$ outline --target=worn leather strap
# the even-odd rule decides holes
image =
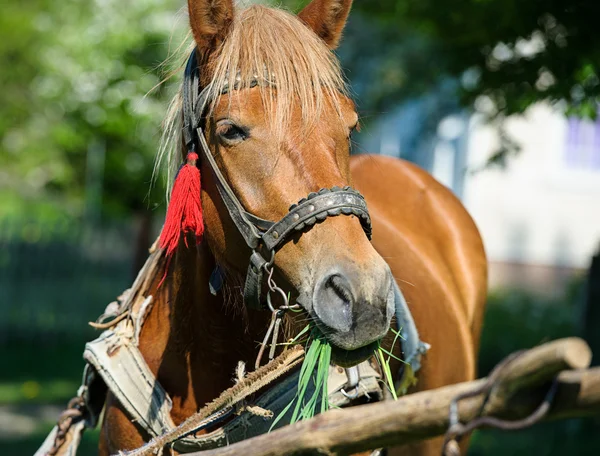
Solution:
[[[119,401],[130,416],[135,418],[136,423],[151,435],[159,435],[175,427],[170,415],[172,406],[170,397],[154,376],[137,347],[133,342],[131,330],[126,334],[119,333],[127,325],[123,324],[118,326],[116,330],[108,330],[95,340],[86,344],[84,355],[85,361],[93,366],[99,374],[106,385]]]
[[[244,301],[248,307],[255,309],[261,308],[261,296],[262,282],[264,269],[268,262],[263,258],[261,254],[255,251],[251,256],[246,277],[244,289]]]
[[[171,402],[169,396],[151,372],[137,347],[137,333],[148,310],[144,304],[152,300],[138,299],[138,308],[132,309],[131,319],[120,320],[114,329],[105,331],[100,337],[86,346],[85,359],[90,364],[86,368],[81,394],[89,411],[86,422],[79,422],[69,430],[69,436],[58,454],[62,456],[74,456],[84,427],[93,427],[106,398],[107,386],[127,411],[130,419],[145,430],[148,435],[154,438],[176,429],[170,415]],[[233,410],[243,412],[218,429],[201,436],[187,435],[175,443],[175,449],[182,452],[202,450],[221,446],[266,432],[270,428],[272,421],[243,407],[242,402],[249,396],[240,396],[237,401],[228,401],[225,407],[217,407],[192,429],[199,430],[214,426],[230,415]],[[399,391],[404,393],[402,385],[407,377],[409,382],[419,369],[421,357],[430,346],[421,341],[409,308],[399,288],[395,285],[395,305],[398,329],[403,335],[402,346],[404,359],[406,363]],[[272,412],[277,416],[296,395],[299,370],[295,368],[288,377],[264,383],[269,387],[252,404]],[[347,379],[343,369],[331,365],[328,380],[329,403],[333,407],[349,406],[352,399],[343,392]],[[359,378],[358,395],[354,400],[364,397],[380,398],[379,374],[365,361],[358,366]],[[55,429],[35,455],[45,456],[54,443]],[[156,260],[151,257],[146,264],[152,264]],[[255,387],[247,395],[257,392]],[[279,425],[286,423],[285,418]]]
[[[200,143],[200,149],[203,157],[207,162],[215,178],[217,188],[224,204],[227,209],[230,216],[249,248],[253,250],[258,248],[261,239],[261,235],[256,227],[248,218],[247,213],[237,198],[221,172],[206,142],[202,128],[198,126],[197,131],[197,136]],[[258,217],[251,215],[254,220],[260,219]],[[263,222],[269,223],[267,220]]]
[[[315,193],[311,193],[297,204],[291,206],[288,214],[270,228],[262,237],[262,241],[265,247],[269,252],[275,250],[282,245],[293,232],[302,230],[324,220],[329,216],[346,215],[355,215],[359,217],[364,230],[370,240],[371,234],[371,225],[366,203],[362,195],[349,187],[342,189],[337,186],[330,189],[322,189]]]
[[[71,426],[67,433],[65,441],[57,453],[54,454],[57,456],[76,456],[78,448],[80,444],[83,433],[87,427],[85,421],[81,420]],[[58,432],[58,426],[55,426],[46,438],[40,447],[34,454],[34,456],[47,456],[52,453],[56,436]]]
[[[178,440],[173,445],[174,449],[183,453],[198,451],[221,447],[269,432],[272,426],[273,419],[268,417],[255,414],[250,411],[246,410],[238,416],[220,428],[204,435]],[[360,373],[360,382],[356,398],[350,399],[341,392],[347,380],[346,376],[343,371],[334,366],[330,368],[328,379],[329,404],[332,408],[349,406],[353,401],[359,402],[363,401],[378,401],[382,399],[383,395],[380,384],[381,376],[366,360],[358,366]],[[264,410],[269,411],[276,417],[293,401],[297,393],[299,370],[274,385],[262,394],[252,405]],[[272,429],[276,429],[288,424],[293,411],[291,407],[281,420]],[[306,396],[311,397],[315,387],[311,381],[307,387]]]
[[[354,215],[358,217],[368,238],[371,239],[371,223],[364,198],[357,192],[349,187],[342,188],[334,187],[330,189],[322,189],[318,192],[312,193],[290,208],[290,212],[277,223],[267,222],[271,224],[270,228],[262,235],[261,242],[267,252],[274,252],[286,242],[291,234],[307,229],[331,216],[344,215]],[[261,293],[264,268],[270,263],[259,252],[254,251],[251,256],[247,272],[244,290],[244,300],[250,308],[261,308]]]
[[[201,126],[202,120],[201,112],[206,104],[206,91],[198,93],[199,87],[199,71],[196,59],[196,51],[194,50],[188,59],[183,86],[183,113],[184,123],[183,128],[184,140],[189,151],[199,151],[208,164],[214,176],[220,196],[232,220],[248,246],[252,249],[257,249],[261,236],[256,227],[246,216],[246,212],[221,172],[208,146]],[[253,220],[257,218],[252,216]]]
[[[393,284],[394,288],[395,308],[396,323],[398,331],[402,333],[403,337],[402,342],[402,353],[404,362],[401,367],[401,377],[396,386],[398,394],[402,395],[406,394],[408,389],[416,383],[416,373],[421,367],[421,359],[427,352],[431,345],[421,340],[415,323],[405,298],[397,283],[394,280]]]

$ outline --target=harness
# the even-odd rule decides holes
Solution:
[[[94,428],[99,420],[108,390],[112,393],[126,411],[131,421],[136,423],[153,441],[174,434],[182,434],[170,446],[182,453],[216,448],[267,432],[271,426],[271,416],[277,416],[294,397],[303,353],[302,349],[288,350],[268,364],[242,378],[238,378],[238,383],[191,417],[192,423],[182,430],[185,422],[177,428],[170,415],[172,401],[146,363],[138,347],[139,337],[145,318],[152,309],[153,297],[147,293],[153,278],[160,275],[165,263],[164,252],[156,249],[149,257],[130,289],[121,295],[119,303],[111,303],[101,318],[112,318],[108,328],[96,339],[86,344],[84,358],[86,362],[82,386],[38,451],[35,456],[58,455],[75,456],[83,433],[87,428]],[[332,406],[345,407],[359,402],[382,400],[381,374],[367,360],[347,371],[336,366],[330,366],[328,383],[329,401]],[[420,340],[415,324],[402,293],[395,287],[395,310],[397,324],[403,335],[402,346],[403,357],[406,363],[396,390],[403,394],[414,381],[414,376],[420,367],[420,359],[430,346]],[[213,429],[204,435],[194,435],[200,430]]]
[[[163,251],[154,249],[132,286],[123,296],[118,306],[111,302],[104,316],[114,317],[99,338],[85,345],[84,357],[86,364],[82,386],[36,455],[75,455],[83,431],[96,425],[105,402],[107,391],[111,391],[133,421],[153,440],[149,444],[161,448],[167,444],[181,453],[215,448],[267,432],[271,425],[270,418],[280,413],[295,396],[300,366],[305,352],[301,349],[288,349],[275,359],[274,353],[278,324],[284,311],[290,308],[285,293],[273,281],[273,262],[277,250],[288,241],[292,233],[305,231],[328,217],[340,215],[354,215],[358,217],[367,237],[371,237],[371,223],[364,197],[351,187],[322,189],[291,206],[289,212],[278,222],[265,220],[245,210],[221,172],[207,145],[202,128],[207,89],[200,91],[198,67],[194,50],[187,63],[183,86],[184,141],[189,152],[199,150],[214,175],[218,191],[231,218],[251,251],[244,289],[244,300],[247,306],[262,308],[261,292],[264,274],[268,275],[266,303],[273,313],[274,319],[265,339],[274,331],[270,362],[259,368],[260,354],[256,370],[247,375],[239,374],[236,384],[177,427],[170,417],[171,400],[146,363],[138,347],[139,336],[145,318],[151,309],[153,297],[147,293],[155,276],[159,275],[166,262]],[[358,402],[383,399],[379,373],[369,361],[349,369],[330,366],[328,383],[329,403],[337,407],[345,407]],[[414,376],[420,367],[420,359],[430,346],[420,340],[413,318],[398,286],[394,282],[396,321],[403,334],[402,349],[406,363],[398,389],[402,394],[415,380]],[[276,309],[272,306],[271,293],[279,293],[285,304]],[[144,447],[129,454],[145,454]],[[200,431],[208,431],[202,435],[196,435]]]

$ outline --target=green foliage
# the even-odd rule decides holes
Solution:
[[[308,348],[306,351],[299,375],[298,381],[297,392],[294,398],[272,422],[271,430],[287,415],[290,409],[294,406],[289,424],[312,418],[318,413],[322,413],[329,409],[327,385],[331,358],[331,345],[317,328],[312,328],[307,343]],[[311,325],[307,325],[295,338],[294,342],[307,332]]]
[[[487,375],[496,364],[509,354],[521,349],[527,349],[544,342],[564,337],[579,335],[580,303],[584,280],[576,279],[567,288],[563,296],[552,298],[542,296],[521,290],[503,290],[492,293],[488,300],[482,337],[479,361],[479,377]],[[537,455],[548,456],[568,454],[587,455],[596,455],[600,450],[600,441],[597,437],[599,422],[593,419],[571,419],[573,420],[543,423],[528,429],[509,433],[496,430],[488,430],[476,431],[471,440],[469,455],[475,456],[528,455],[534,447]]]
[[[479,364],[479,376],[485,376],[499,362],[507,355],[518,350],[530,348],[545,342],[559,338],[577,335],[578,331],[577,325],[579,316],[578,305],[582,284],[580,280],[576,280],[567,289],[564,296],[557,298],[550,298],[539,296],[523,290],[504,290],[491,293],[488,300],[482,334]]]
[[[0,382],[0,404],[9,405],[13,404],[30,403],[40,404],[41,403],[56,403],[60,401],[64,402],[74,396],[80,384],[76,381],[58,380],[47,382],[39,382],[31,380],[23,382]]]
[[[594,118],[600,89],[600,42],[596,21],[600,8],[596,2],[560,0],[549,2],[524,2],[512,0],[408,0],[400,2],[393,0],[357,3],[355,8],[385,24],[407,25],[431,38],[436,50],[436,63],[445,72],[463,77],[463,101],[471,106],[479,96],[489,97],[494,103],[495,114],[507,115],[522,112],[533,103],[542,100],[555,101],[564,100],[573,114]]]
[[[3,89],[0,93],[0,194],[2,215],[35,214],[59,207],[58,211],[75,216],[83,215],[84,206],[100,203],[89,199],[90,184],[99,185],[102,196],[102,212],[109,215],[144,210],[150,202],[143,201],[150,187],[154,154],[158,143],[160,122],[166,110],[166,91],[162,87],[146,96],[160,81],[159,63],[167,56],[170,39],[176,24],[174,14],[179,2],[171,1],[144,0],[126,5],[115,0],[86,2],[67,0],[58,3],[37,0],[33,2],[12,2],[4,6],[0,24],[0,83]],[[150,201],[161,201],[161,192],[155,192]],[[179,23],[181,31],[186,31],[185,24]],[[174,36],[174,43],[182,38]]]
[[[285,345],[301,343],[308,347],[299,374],[297,392],[294,398],[280,413],[273,421],[271,428],[272,430],[287,414],[293,408],[289,423],[292,424],[298,421],[312,418],[318,413],[322,413],[330,409],[327,390],[329,370],[331,362],[332,348],[329,342],[315,326],[309,324],[302,329],[293,340]],[[404,361],[392,354],[394,346],[402,337],[399,331],[389,328],[395,336],[389,350],[382,347],[378,341],[377,348],[373,353],[382,370],[385,382],[392,396],[396,401],[397,397],[389,361],[393,358],[403,363]],[[310,331],[309,337],[305,341],[302,337]]]
[[[187,30],[186,20],[175,21],[176,10],[183,5],[177,1],[142,0],[126,6],[116,0],[86,2],[35,0],[25,3],[12,0],[5,5],[0,19],[0,139],[0,215],[35,215],[47,217],[59,212],[77,217],[88,211],[114,216],[144,210],[162,201],[162,189],[155,189],[147,200],[153,161],[159,137],[159,124],[166,110],[167,90],[163,87],[145,96],[162,79],[158,65]],[[450,76],[459,78],[463,103],[500,119],[509,114],[520,113],[539,100],[565,101],[566,113],[595,119],[599,92],[600,39],[595,30],[599,9],[595,2],[518,2],[514,0],[382,0],[378,2],[356,2],[339,54],[351,81],[365,122],[394,107],[400,101],[435,89]],[[296,11],[308,1],[284,0],[284,5]],[[507,137],[502,148],[512,152],[518,150]]]
[[[394,333],[394,338],[390,347],[388,350],[381,346],[381,341],[378,342],[378,347],[375,354],[384,378],[384,382],[388,388],[394,400],[398,400],[397,393],[397,389],[394,383],[393,377],[390,365],[391,359],[394,359],[399,362],[407,364],[404,360],[394,355],[393,351],[396,344],[400,340],[406,340],[397,330],[390,326],[390,332]]]
[[[388,357],[386,361],[384,350],[380,346],[376,353],[377,358],[383,372],[384,382],[388,388],[394,400],[398,399],[392,375],[389,364],[390,357]]]
[[[16,339],[43,341],[48,338],[52,340],[68,335],[72,337],[77,334],[84,339],[94,336],[95,331],[86,324],[96,319],[111,301],[130,285],[137,272],[131,269],[135,246],[131,241],[135,232],[128,223],[113,222],[91,227],[85,227],[64,217],[54,220],[49,216],[45,220],[0,220],[0,342],[12,342]]]

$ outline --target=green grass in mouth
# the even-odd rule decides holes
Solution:
[[[296,395],[274,420],[270,429],[274,428],[292,408],[292,413],[289,424],[314,417],[318,413],[323,413],[329,409],[328,392],[327,388],[332,349],[331,344],[316,326],[309,324],[301,330],[295,338],[287,344],[305,343],[307,348],[300,371]],[[390,367],[391,358],[404,362],[392,353],[393,348],[399,338],[402,338],[399,331],[389,328],[396,335],[389,351],[383,348],[378,341],[374,354],[381,367],[384,380],[395,400],[397,396]],[[314,389],[309,388],[312,382],[314,385]],[[301,339],[308,334],[306,341]]]

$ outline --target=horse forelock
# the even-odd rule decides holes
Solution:
[[[270,84],[258,84],[265,113],[271,124],[275,139],[280,139],[289,128],[293,113],[299,109],[304,129],[309,129],[319,121],[326,103],[331,103],[340,119],[327,119],[331,121],[343,121],[340,96],[347,95],[348,89],[337,58],[320,38],[295,15],[283,10],[257,5],[253,5],[246,8],[237,10],[227,36],[203,66],[201,78],[206,85],[208,103],[206,107],[207,116],[211,115],[218,100],[225,96],[230,100],[240,94],[240,89],[255,86],[257,78],[269,79]],[[169,184],[181,163],[181,90],[171,101],[163,127],[163,136],[155,167],[155,173],[160,170],[161,164],[166,164],[168,169],[167,177]],[[187,56],[194,46],[180,46]],[[224,86],[234,87],[239,90],[229,90],[226,94],[222,94]]]

